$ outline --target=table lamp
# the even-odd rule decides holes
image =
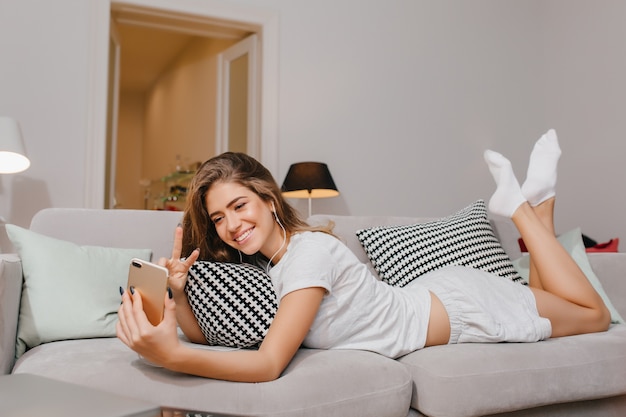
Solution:
[[[0,174],[8,174],[17,173],[25,170],[30,166],[30,162],[25,153],[21,132],[17,121],[10,117],[0,116]]]
[[[299,162],[291,165],[286,176],[281,189],[282,195],[286,198],[308,198],[308,204],[309,218],[311,215],[311,198],[325,198],[338,196],[339,192],[334,182],[327,165],[320,162]]]

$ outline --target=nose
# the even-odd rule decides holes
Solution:
[[[230,232],[236,232],[241,226],[241,221],[238,215],[234,212],[230,212],[225,215],[225,218],[227,226],[227,230]]]

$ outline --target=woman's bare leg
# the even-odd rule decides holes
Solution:
[[[554,236],[555,234],[554,222],[555,190],[557,179],[557,169],[561,151],[556,132],[552,129],[542,135],[534,145],[529,160],[526,179],[521,188],[522,194],[532,207],[542,223]],[[529,270],[529,285],[534,288],[544,288],[531,255]]]
[[[534,265],[536,276],[543,288],[531,288],[535,296],[538,310],[541,316],[550,319],[552,326],[552,337],[592,332],[603,331],[607,329],[610,322],[610,314],[602,300],[578,266],[556,238],[553,232],[544,226],[532,207],[528,203],[524,203],[513,215],[512,219],[525,242]]]
[[[607,330],[610,320],[610,315],[603,302],[576,263],[558,241],[550,227],[546,227],[540,217],[526,200],[516,179],[509,160],[494,151],[485,151],[485,159],[497,184],[497,188],[489,203],[489,208],[494,214],[511,217],[528,249],[534,265],[535,274],[544,289],[530,287],[535,295],[538,310],[540,315],[549,319],[552,325],[552,337]],[[545,202],[554,198],[550,197]]]
[[[553,197],[532,208],[539,219],[546,229],[555,237],[554,218],[555,197]],[[534,258],[530,255],[529,260],[529,285],[534,288],[544,289],[542,283],[534,262]]]

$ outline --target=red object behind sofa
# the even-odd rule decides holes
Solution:
[[[584,248],[587,253],[597,252],[618,252],[619,238],[614,238],[606,242],[597,244],[593,246]],[[519,237],[518,241],[521,252],[528,252],[523,240]]]

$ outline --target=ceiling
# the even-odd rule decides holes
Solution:
[[[120,91],[142,92],[149,89],[168,65],[175,59],[194,37],[189,35],[136,26],[118,25],[118,31],[120,46]]]
[[[165,69],[184,49],[193,40],[198,37],[205,37],[219,39],[241,39],[253,32],[254,28],[248,27],[243,24],[195,16],[127,6],[112,6],[111,14],[120,43],[120,91],[143,92],[150,88]]]

